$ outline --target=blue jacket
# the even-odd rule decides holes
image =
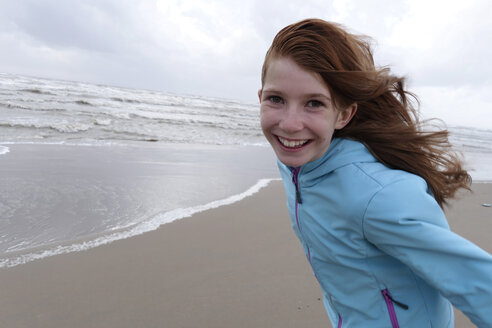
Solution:
[[[391,169],[377,161],[362,143],[345,139],[334,139],[325,155],[321,158],[297,168],[288,167],[278,162],[286,191],[288,208],[295,232],[299,238],[324,295],[324,304],[333,327],[372,327],[437,328],[454,327],[454,318],[451,303],[461,310],[479,327],[492,327],[492,256],[467,240],[450,231],[445,215],[435,200],[425,181],[418,176],[404,171]]]

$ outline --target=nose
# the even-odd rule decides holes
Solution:
[[[284,112],[284,114],[280,122],[279,123],[279,127],[283,130],[290,133],[299,131],[303,129],[302,115],[301,114],[298,109],[294,106],[288,106]]]

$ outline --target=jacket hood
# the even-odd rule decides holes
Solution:
[[[320,158],[312,162],[307,163],[301,166],[299,172],[304,175],[308,174],[312,179],[329,173],[339,168],[353,163],[372,162],[377,162],[377,159],[372,155],[364,144],[358,141],[342,138],[334,138],[331,143],[326,153]],[[279,161],[278,162],[279,166],[284,169],[288,168],[291,172],[295,167],[288,167]]]

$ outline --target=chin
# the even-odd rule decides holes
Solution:
[[[282,163],[287,166],[292,167],[298,167],[303,165],[309,162],[309,161],[301,159],[292,158],[288,158],[284,156],[278,156],[277,154],[277,157],[281,163]]]

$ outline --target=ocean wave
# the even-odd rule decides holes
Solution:
[[[11,109],[16,109],[32,111],[37,112],[64,112],[68,111],[64,108],[46,107],[38,107],[28,106],[22,105],[18,103],[17,104],[6,102],[0,102],[0,107],[3,107]],[[40,105],[38,104],[43,102],[38,102],[35,104]]]
[[[17,104],[15,104],[4,102],[0,102],[0,107],[3,107],[13,109],[25,109],[29,110],[31,108]]]
[[[127,147],[128,145],[127,143],[105,140],[94,140],[60,140],[56,141],[52,140],[40,140],[36,141],[32,140],[27,141],[23,140],[19,141],[1,141],[1,145],[65,145],[69,146],[92,147]]]
[[[19,91],[31,93],[38,94],[50,95],[54,95],[54,93],[53,93],[39,89],[23,89],[19,90]]]
[[[9,153],[10,150],[9,147],[4,146],[0,146],[0,155],[3,155]]]
[[[219,200],[213,201],[209,203],[186,208],[180,208],[163,213],[155,216],[146,221],[136,225],[132,228],[116,232],[91,240],[69,245],[61,245],[37,252],[6,258],[0,259],[0,268],[7,267],[11,267],[27,263],[36,260],[52,256],[74,252],[87,250],[96,247],[111,243],[111,242],[136,236],[147,232],[156,230],[163,225],[181,219],[190,217],[197,213],[235,203],[256,193],[273,181],[279,179],[260,179],[257,183],[242,193],[238,194]]]
[[[79,100],[75,101],[75,103],[80,105],[95,106],[89,102],[85,100]]]
[[[134,99],[131,99],[115,97],[111,97],[110,99],[118,102],[129,103],[140,103],[142,102]]]
[[[0,122],[0,127],[23,128],[46,129],[50,129],[55,130],[62,133],[74,133],[79,132],[86,131],[92,128],[93,124],[72,122],[48,122],[50,123],[42,122],[31,122],[28,121],[24,122]]]
[[[94,120],[94,124],[96,125],[103,126],[107,126],[111,125],[112,121],[111,119],[107,118],[95,118]]]

